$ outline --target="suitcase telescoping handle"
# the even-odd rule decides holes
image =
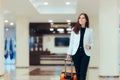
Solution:
[[[66,71],[67,65],[67,61],[70,61],[71,63],[71,77],[73,77],[73,62],[74,61],[70,60],[65,59],[65,77],[66,75]]]

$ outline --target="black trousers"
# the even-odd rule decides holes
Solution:
[[[90,58],[90,56],[87,56],[84,51],[83,48],[82,49],[78,49],[76,54],[72,56],[72,61],[73,59],[74,65],[76,70],[77,80],[86,80],[86,75],[89,62]]]

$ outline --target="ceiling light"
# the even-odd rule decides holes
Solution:
[[[50,27],[50,31],[53,31],[55,29],[51,28]]]
[[[70,21],[72,20],[67,20],[68,23],[72,22]]]
[[[50,20],[48,22],[52,23],[54,21]]]
[[[3,21],[6,23],[8,23],[8,20]]]
[[[62,32],[64,32],[64,29],[60,28],[58,29],[57,30],[57,31]]]
[[[48,5],[48,2],[45,2],[42,4],[47,5]]]
[[[10,24],[11,26],[15,24],[13,23],[12,21]]]
[[[68,5],[72,4],[69,2],[64,3],[67,5]]]

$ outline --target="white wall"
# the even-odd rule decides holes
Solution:
[[[119,36],[118,40],[119,46],[118,44],[119,48],[119,66],[120,64],[120,26],[118,32],[119,30]]]
[[[16,47],[17,45],[16,50],[17,53],[16,58],[16,67],[29,67],[29,41],[28,43],[29,39],[29,18],[28,17],[20,16],[19,16],[16,21],[16,39],[17,37],[16,42]]]
[[[69,37],[69,35],[44,35],[43,38],[43,49],[44,51],[47,47],[49,49],[51,53],[64,54],[66,54],[68,47],[55,47],[54,38],[57,37]]]
[[[2,3],[3,5],[3,0],[0,0],[0,76],[4,74],[5,70],[4,72],[4,18],[2,13],[3,11],[2,10],[3,8]]]
[[[118,44],[119,52],[118,50],[119,54],[119,66],[120,64],[120,13],[119,15],[119,22],[118,35],[118,42],[119,46]],[[119,3],[120,3],[120,2],[119,1]]]
[[[90,28],[94,29],[93,30],[94,43],[94,47],[93,47],[91,52],[92,54],[90,59],[90,63],[89,66],[92,67],[98,67],[99,65],[99,53],[100,55],[99,47],[100,43],[99,45],[99,31],[98,27],[99,29],[98,25],[99,27],[98,20],[98,16],[91,16],[89,17],[90,21]]]

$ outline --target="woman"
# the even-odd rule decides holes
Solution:
[[[70,39],[70,43],[67,54],[66,59],[69,60],[70,60],[70,59],[72,55],[72,59],[74,63],[76,71],[77,79],[78,80],[86,80],[86,75],[89,62],[90,58],[90,51],[93,45],[93,38],[92,29],[89,28],[89,19],[87,15],[88,14],[83,13],[82,12],[78,18],[78,20],[76,24],[72,29]]]

